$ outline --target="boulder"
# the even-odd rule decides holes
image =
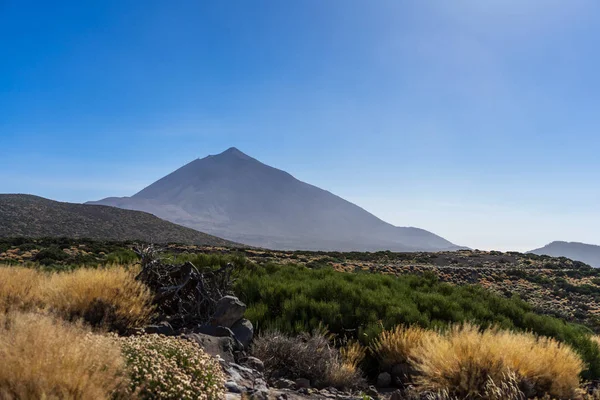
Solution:
[[[236,297],[232,296],[226,296],[217,301],[216,309],[211,319],[211,324],[215,326],[221,326],[230,328],[238,321],[242,318],[247,306]]]
[[[233,337],[235,336],[231,329],[223,326],[205,325],[200,325],[200,326],[193,328],[193,332],[218,337]]]
[[[184,338],[196,342],[203,348],[205,352],[215,357],[220,356],[225,362],[233,362],[234,360],[233,352],[235,345],[234,339],[230,337],[217,337],[199,333],[192,333],[190,334],[184,335]]]
[[[232,325],[231,330],[235,336],[236,339],[247,349],[252,341],[254,332],[253,331],[253,327],[252,323],[248,320],[243,317]]]
[[[377,380],[377,387],[382,388],[386,388],[390,386],[392,381],[391,375],[387,372],[383,372],[378,375]]]
[[[193,329],[191,333],[198,333],[211,336],[220,337],[228,337],[232,339],[234,343],[233,351],[243,351],[245,347],[235,336],[231,329],[221,326],[206,325],[202,325]]]
[[[242,390],[236,382],[232,381],[228,381],[225,383],[225,387],[228,393],[242,393]]]

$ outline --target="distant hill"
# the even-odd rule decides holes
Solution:
[[[541,248],[530,251],[532,253],[542,255],[547,255],[557,257],[566,257],[570,259],[584,262],[594,267],[600,268],[600,246],[575,242],[555,241]]]
[[[426,230],[409,227],[397,227],[385,222],[361,208],[329,192],[298,180],[288,173],[266,165],[233,147],[222,153],[195,160],[159,180],[131,197],[109,198],[88,204],[103,204],[122,208],[146,211],[172,222],[245,244],[274,249],[361,251],[389,250],[396,251],[428,251],[453,250],[461,248]]]
[[[78,204],[59,202],[32,195],[14,194],[0,194],[0,237],[7,237],[23,236],[28,237],[62,237],[119,240],[137,240],[155,243],[166,243],[173,242],[187,244],[225,246],[239,246],[238,244],[163,220],[153,215],[143,212],[119,209],[114,207]]]

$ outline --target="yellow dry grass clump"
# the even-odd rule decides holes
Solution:
[[[82,318],[94,326],[103,326],[112,330],[121,331],[147,323],[152,313],[152,296],[148,288],[136,280],[133,272],[123,267],[116,267],[92,269],[84,268],[72,272],[46,273],[22,267],[0,267],[0,310],[18,309],[23,310],[46,310],[71,320]]]
[[[365,357],[366,355],[367,349],[357,341],[353,341],[340,348],[340,353],[343,363],[356,369]]]
[[[5,400],[30,399],[83,399],[108,399],[125,385],[124,364],[118,344],[111,339],[93,334],[80,325],[72,324],[52,316],[29,313],[12,312],[8,314],[0,314],[0,398]]]
[[[35,307],[40,301],[40,293],[39,286],[41,277],[40,273],[32,269],[17,267],[0,267],[0,312],[9,310],[13,308],[26,309]]]
[[[568,346],[550,338],[537,337],[529,333],[520,333],[491,329],[481,331],[478,327],[468,324],[453,327],[444,335],[430,336],[411,352],[414,367],[420,374],[417,382],[422,389],[434,391],[446,391],[460,397],[478,398],[488,391],[490,386],[505,387],[510,380],[519,382],[518,387],[529,395],[549,395],[555,398],[567,399],[578,397],[579,375],[585,366],[578,355]]]
[[[340,357],[338,358],[334,358],[328,362],[325,375],[328,384],[335,387],[347,387],[351,384],[355,384],[361,377],[361,373],[359,365],[363,360],[366,355],[367,349],[358,342],[352,342],[339,349]]]
[[[413,351],[420,347],[426,340],[437,338],[439,336],[435,331],[427,330],[417,326],[404,326],[400,325],[389,331],[383,331],[378,338],[376,338],[370,346],[370,350],[376,355],[384,368],[388,368],[394,365],[408,363],[412,356]]]
[[[108,326],[115,330],[121,331],[148,323],[152,310],[151,304],[152,296],[148,288],[141,283],[136,281],[132,272],[122,267],[111,267],[99,269],[88,269],[84,268],[71,272],[53,274],[43,281],[42,290],[44,303],[48,305],[51,309],[69,319],[82,318],[93,325],[98,326]]]

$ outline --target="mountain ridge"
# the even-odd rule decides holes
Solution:
[[[101,205],[90,205],[74,203],[60,202],[29,194],[0,194],[0,237],[16,237],[20,236],[33,238],[48,237],[62,237],[113,240],[137,240],[153,243],[168,243],[173,242],[187,244],[241,247],[236,243],[166,221],[148,213]]]
[[[360,207],[330,192],[297,179],[287,172],[267,165],[233,147],[219,154],[197,159],[168,174],[130,197],[110,197],[88,204],[102,204],[145,211],[167,220],[221,237],[255,246],[279,249],[362,251],[389,250],[400,251],[433,251],[457,249],[461,248],[439,236],[419,228],[393,226]]]
[[[600,246],[578,242],[558,241],[554,241],[540,248],[529,251],[528,253],[543,255],[547,255],[555,257],[565,257],[570,259],[584,262],[596,268],[600,268]]]

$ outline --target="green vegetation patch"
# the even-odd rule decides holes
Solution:
[[[241,271],[235,287],[236,294],[249,305],[246,315],[260,330],[276,329],[293,334],[308,332],[325,324],[332,333],[347,337],[355,337],[366,343],[376,337],[383,328],[389,329],[399,324],[414,324],[427,328],[443,328],[450,323],[470,321],[485,328],[494,324],[504,328],[532,332],[536,334],[552,337],[572,345],[589,365],[586,377],[600,377],[600,350],[589,339],[590,333],[587,328],[533,312],[532,307],[517,297],[505,298],[495,295],[481,287],[472,285],[456,286],[440,282],[434,274],[393,276],[363,273],[346,273],[325,269],[312,270],[303,266],[285,266],[269,264],[264,266],[248,265]]]

